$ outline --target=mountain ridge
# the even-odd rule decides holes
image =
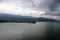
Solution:
[[[41,17],[38,18],[29,16],[24,16],[18,15],[6,14],[0,14],[0,22],[6,22],[4,21],[9,22],[60,22],[60,21],[55,20],[53,19]]]

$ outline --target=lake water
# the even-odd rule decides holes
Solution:
[[[44,39],[48,40],[46,39],[51,39],[54,38],[52,39],[58,38],[60,34],[59,35],[60,31],[60,23],[56,22],[37,22],[36,24],[30,23],[0,23],[0,40],[46,40]]]

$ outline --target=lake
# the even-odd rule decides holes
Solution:
[[[60,23],[56,22],[37,22],[36,24],[30,23],[0,23],[0,40],[43,40],[56,39],[57,40],[59,38],[60,34]]]

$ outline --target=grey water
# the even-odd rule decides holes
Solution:
[[[49,40],[54,39],[56,38],[56,40],[57,40],[60,35],[59,32],[60,34],[60,23],[56,22],[37,22],[36,24],[30,23],[0,23],[0,40],[48,40],[51,39]]]

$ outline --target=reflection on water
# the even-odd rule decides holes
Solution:
[[[47,39],[45,40],[50,39],[54,38],[55,39],[57,35],[60,35],[58,34],[60,31],[59,32],[60,26],[59,28],[60,24],[60,23],[50,22],[39,22],[41,23],[38,22],[35,24],[29,23],[31,24],[27,23],[0,23],[0,40],[38,40],[42,39],[40,40],[45,39],[43,40]]]

